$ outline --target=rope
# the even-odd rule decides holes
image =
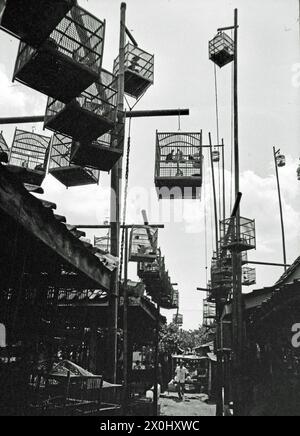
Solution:
[[[203,185],[204,205],[204,215],[205,235],[205,261],[206,281],[206,285],[208,282],[208,238],[207,219],[207,214],[206,195],[206,179],[205,164],[205,160],[203,159],[204,160],[203,165]]]
[[[231,94],[231,177],[230,198],[230,210],[232,210],[233,206],[233,175],[234,167],[233,169],[234,151],[234,65],[232,65],[232,78],[231,87],[232,85]],[[231,36],[233,37],[233,33]]]
[[[120,266],[119,273],[119,282],[121,282],[122,278],[123,270],[124,258],[125,236],[126,215],[127,213],[127,200],[128,194],[129,178],[130,162],[131,140],[131,131],[132,119],[130,118],[129,122],[129,126],[128,139],[127,146],[126,167],[125,178],[124,195],[123,216],[122,223],[123,227],[122,231],[121,250]]]
[[[217,75],[217,71],[216,64],[214,64],[214,74],[215,92],[215,96],[216,114],[216,118],[217,138],[217,145],[220,145],[220,136],[219,107],[218,86]],[[218,193],[219,213],[219,217],[223,216],[222,215],[221,210],[221,175],[220,164],[220,160],[219,158],[218,165],[218,187],[219,191]]]

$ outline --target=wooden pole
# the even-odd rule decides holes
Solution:
[[[278,168],[277,159],[278,152],[276,151],[275,147],[273,147],[274,159],[276,175],[279,202],[280,216],[281,222],[282,240],[283,258],[284,268],[285,272],[287,269],[286,265],[287,263],[286,246],[285,231],[283,215],[282,199],[281,195],[281,191]]]
[[[217,205],[216,190],[215,177],[213,159],[213,149],[212,144],[211,133],[209,133],[210,154],[211,162],[212,179],[213,191],[214,208],[215,224],[215,234],[217,259],[219,256],[219,241],[218,222],[218,214]]]
[[[237,251],[233,249],[232,256],[233,278],[233,299],[232,303],[233,307],[232,319],[233,335],[233,359],[234,373],[233,377],[234,413],[237,416],[243,416],[243,398],[242,375],[243,341],[243,324],[242,279],[242,269],[241,254]],[[239,153],[239,143],[238,92],[238,9],[234,10],[234,44],[235,48],[234,61],[234,150],[235,172],[235,195],[237,199],[240,192],[240,176]],[[236,216],[236,238],[240,239],[240,205],[238,205]]]
[[[120,159],[111,172],[111,254],[119,258],[120,252],[120,220],[121,198],[122,170],[122,159]],[[118,319],[119,293],[119,271],[117,268],[112,275],[112,279],[111,292],[109,298],[110,302],[110,330],[109,334],[110,338],[109,351],[109,366],[110,378],[113,383],[117,383],[117,341]],[[117,142],[124,148],[124,142],[125,120],[124,116],[125,74],[125,44],[126,34],[125,30],[126,24],[126,3],[121,3],[121,10],[120,33],[119,62],[118,91],[118,134],[122,136],[122,140]]]
[[[160,322],[160,304],[157,304],[156,326],[155,333],[155,353],[154,374],[154,388],[153,409],[153,416],[158,416],[158,390],[159,368],[159,344]]]
[[[225,154],[224,139],[222,139],[222,169],[223,187],[223,221],[227,220],[226,219],[226,191],[225,172]]]

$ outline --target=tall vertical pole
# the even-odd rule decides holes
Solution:
[[[276,151],[275,147],[273,147],[274,159],[276,173],[277,185],[279,201],[280,214],[281,222],[282,237],[283,253],[283,257],[284,269],[286,272],[287,268],[286,243],[285,236],[285,232],[283,214],[282,200],[281,193],[281,189],[280,184],[278,167],[277,160],[277,156],[278,152]]]
[[[128,405],[128,399],[129,395],[128,388],[128,252],[129,248],[128,233],[128,227],[125,230],[125,244],[124,267],[124,275],[123,296],[124,300],[123,305],[123,355],[124,389],[124,403],[123,412],[126,417]]]
[[[216,416],[223,416],[223,388],[222,384],[223,372],[223,368],[221,348],[221,323],[220,325],[221,317],[221,300],[219,295],[216,295],[215,301],[216,301],[216,341],[217,368],[217,381],[216,385],[217,395],[216,393],[217,399]],[[216,192],[215,178],[213,156],[211,133],[209,133],[210,157],[211,163],[212,179],[213,191],[214,203],[215,225],[216,246],[216,250],[217,264],[220,268],[219,261],[220,263],[219,243],[218,220],[218,214]]]
[[[155,353],[154,374],[154,385],[153,412],[153,416],[157,416],[158,414],[158,392],[159,370],[159,344],[160,322],[160,305],[158,302],[157,306],[156,317],[155,342]]]
[[[241,255],[235,248],[232,253],[233,281],[233,312],[232,316],[233,338],[233,384],[234,406],[234,414],[237,416],[243,416],[243,399],[242,376],[243,342],[243,312],[242,289],[242,272]],[[239,154],[239,143],[238,92],[238,10],[235,8],[234,17],[234,43],[235,47],[234,70],[234,151],[235,173],[235,196],[237,199],[240,191],[240,177]],[[238,241],[240,238],[240,206],[239,204],[236,215],[236,226],[235,233]]]
[[[121,198],[122,170],[122,158],[111,171],[111,254],[119,258],[120,246],[120,220]],[[120,32],[119,61],[118,90],[118,96],[117,133],[120,137],[118,139],[118,143],[121,148],[124,148],[124,139],[125,123],[124,108],[125,66],[126,14],[126,3],[121,3],[121,9]],[[118,317],[119,295],[119,272],[117,268],[112,275],[112,282],[110,296],[110,329],[109,333],[110,337],[109,352],[109,365],[110,379],[115,384],[117,380],[117,344]]]
[[[226,190],[225,171],[225,154],[224,143],[224,139],[222,139],[222,169],[223,187],[222,185],[223,191],[223,220],[225,223],[226,217]]]

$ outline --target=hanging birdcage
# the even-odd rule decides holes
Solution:
[[[276,156],[276,162],[277,166],[281,168],[286,166],[286,157],[283,155],[281,154]]]
[[[228,250],[222,252],[221,257],[223,265],[227,266],[231,266],[232,264],[232,253]],[[248,264],[248,255],[247,251],[245,251],[241,253],[241,261],[242,265],[244,265]],[[214,255],[215,256],[216,256],[215,252]]]
[[[244,267],[242,270],[242,282],[243,286],[251,286],[256,284],[256,270],[257,269],[253,268]]]
[[[237,228],[237,217],[233,217],[220,222],[221,242],[221,249],[227,249],[233,251],[239,252],[248,251],[256,248],[256,239],[255,222],[256,221],[241,217],[240,220],[240,229]]]
[[[141,97],[154,82],[154,56],[135,46],[129,43],[125,48],[125,93],[132,97],[137,99]],[[114,63],[114,74],[119,75],[119,58],[117,58]]]
[[[219,163],[220,161],[220,152],[218,151],[213,151],[212,154],[212,159],[214,163]]]
[[[5,31],[20,39],[24,42],[34,47],[38,47],[48,38],[51,33],[75,4],[75,0],[0,0],[0,27]]]
[[[62,20],[44,43],[37,50],[21,41],[18,53],[14,74],[14,79],[29,87],[57,100],[67,103],[79,95],[98,80],[102,65],[105,30],[105,23],[78,6],[74,6]]]
[[[99,171],[86,168],[71,164],[70,155],[71,157],[72,141],[69,137],[55,133],[52,139],[49,173],[60,182],[67,187],[72,187],[81,186],[99,183],[100,172]]]
[[[217,65],[221,68],[230,63],[234,60],[235,56],[235,51],[234,42],[227,34],[223,32],[219,32],[217,36],[209,42],[209,58]]]
[[[109,234],[106,235],[101,237],[94,237],[94,246],[103,252],[103,253],[108,254],[111,252],[111,239]]]
[[[109,71],[101,70],[101,82],[95,83],[91,86],[78,97],[67,104],[61,102],[50,97],[48,100],[45,119],[45,128],[61,134],[69,136],[76,141],[82,142],[95,141],[101,136],[108,132],[114,127],[116,120],[117,92],[116,85],[116,79]]]
[[[156,260],[157,256],[158,230],[157,228],[153,228],[148,226],[137,226],[132,228],[131,232],[130,241],[130,251],[129,260],[133,262],[150,262]]]
[[[202,177],[202,133],[157,133],[156,155],[155,178],[155,182],[159,199],[195,199],[201,197]]]
[[[297,178],[299,182],[300,180],[300,162],[299,165],[297,169]]]
[[[216,316],[216,307],[215,303],[209,302],[208,300],[204,300],[203,303],[203,326],[208,328],[213,326],[215,324]]]
[[[9,157],[8,168],[11,172],[17,173],[19,178],[21,179],[23,183],[39,186],[41,185],[45,178],[46,174],[51,138],[49,137],[34,133],[16,129]]]
[[[116,164],[123,155],[123,151],[121,138],[119,138],[111,133],[107,133],[100,137],[97,141],[85,143],[83,142],[73,142],[71,157],[71,160],[74,164],[109,172]]]
[[[7,143],[4,138],[3,133],[1,130],[0,135],[0,162],[4,163],[8,163],[9,148],[8,147]]]

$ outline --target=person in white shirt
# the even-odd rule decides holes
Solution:
[[[175,379],[178,384],[178,391],[179,399],[183,399],[184,398],[185,390],[185,384],[188,373],[188,371],[184,366],[182,362],[180,362],[180,363],[177,367],[175,373]]]

